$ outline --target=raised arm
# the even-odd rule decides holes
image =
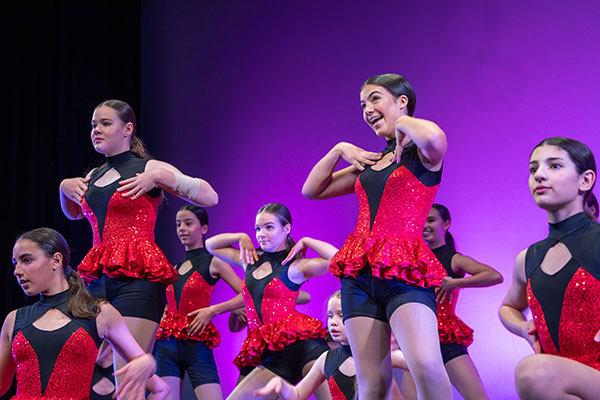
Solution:
[[[403,115],[396,120],[396,137],[399,145],[404,143],[405,136],[408,136],[415,144],[424,158],[424,163],[429,169],[436,170],[441,166],[447,147],[447,143],[445,134],[437,124],[431,121],[417,118],[406,115]],[[401,152],[397,151],[395,157],[399,157]]]
[[[299,253],[305,254],[307,248],[310,248],[320,256],[316,258],[303,258],[293,261],[289,270],[288,275],[291,281],[297,284],[301,284],[306,280],[310,278],[320,276],[327,273],[330,260],[334,256],[338,249],[326,242],[307,237],[304,237],[297,242],[291,250],[286,258],[281,264],[285,264],[293,259]]]
[[[15,374],[16,366],[12,354],[12,340],[11,336],[13,331],[16,314],[16,310],[8,314],[3,324],[0,336],[0,396],[4,395],[9,389],[12,383]]]
[[[458,288],[475,287],[486,287],[495,285],[503,282],[503,278],[501,274],[490,266],[481,263],[470,257],[459,254],[455,254],[452,259],[451,266],[454,273],[461,275],[468,274],[471,276],[459,278],[454,278],[447,276],[444,278],[436,294],[438,302],[443,302],[449,296],[451,296],[453,290]]]
[[[302,188],[302,194],[306,197],[313,200],[324,199],[340,196],[353,193],[355,180],[360,171],[364,170],[364,165],[374,165],[381,157],[381,153],[368,152],[357,147],[349,143],[341,142],[336,145],[313,167]],[[351,166],[335,172],[334,171],[340,159],[346,160]]]
[[[525,262],[526,250],[523,250],[517,257],[513,274],[513,281],[509,290],[499,311],[499,317],[504,326],[511,332],[518,336],[520,336],[527,340],[536,353],[541,353],[541,348],[535,328],[533,320],[527,320],[523,312],[528,308],[526,288],[527,282],[525,271]]]
[[[139,197],[156,187],[158,187],[182,199],[197,205],[208,207],[218,204],[218,196],[210,184],[205,180],[188,176],[184,174],[172,165],[168,163],[156,160],[149,160],[147,164],[144,172],[134,177],[120,181],[121,186],[117,190],[122,193],[126,198],[130,196],[134,199]]]
[[[59,186],[59,196],[61,208],[66,217],[71,220],[77,220],[83,218],[83,214],[81,208],[81,204],[83,197],[87,191],[90,180],[90,174],[84,178],[79,177],[64,179]]]
[[[205,247],[207,251],[227,263],[244,269],[246,265],[258,260],[258,257],[249,236],[244,233],[226,233],[213,236],[205,241]],[[238,244],[240,249],[234,248],[233,244]]]

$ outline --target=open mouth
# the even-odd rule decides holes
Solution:
[[[369,118],[369,123],[372,125],[374,125],[379,121],[383,119],[383,116],[379,115],[377,115]]]

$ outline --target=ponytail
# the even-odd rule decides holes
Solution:
[[[433,203],[432,208],[436,209],[440,215],[442,221],[447,222],[445,221],[451,222],[451,215],[448,208],[441,204]],[[456,251],[455,243],[454,239],[449,230],[447,230],[444,237],[446,242],[446,245],[450,247],[454,251]]]

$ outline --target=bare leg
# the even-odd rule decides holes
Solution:
[[[452,359],[445,364],[445,367],[448,373],[451,382],[461,394],[465,400],[487,400],[488,397],[478,372],[469,355],[465,354]]]
[[[436,315],[430,308],[420,303],[407,303],[395,310],[390,319],[390,323],[399,345],[402,350],[416,385],[419,400],[435,400],[452,399],[452,391],[449,379],[444,366],[440,349]]]
[[[327,381],[325,381],[320,385],[314,393],[315,397],[319,400],[331,400],[331,395]],[[314,361],[309,362],[303,367],[302,372],[302,376],[305,377],[308,373],[312,367],[316,360],[312,360]]]
[[[170,391],[170,392],[167,398],[167,400],[179,400],[180,398],[182,385],[182,381],[183,380],[178,377],[172,376],[163,376],[165,377],[160,377],[169,385]]]
[[[266,385],[270,379],[279,376],[271,371],[261,366],[258,366],[250,372],[235,388],[233,392],[227,397],[227,400],[239,400],[254,399],[254,391]],[[256,397],[256,399],[265,400],[273,400],[277,398],[277,394],[273,394],[266,396],[262,396]]]
[[[417,391],[416,386],[412,377],[409,370],[404,370],[403,373],[401,388],[401,391],[404,396],[406,400],[417,400]]]
[[[590,400],[597,399],[600,392],[600,371],[594,369],[579,362],[562,357],[544,354],[535,354],[520,361],[516,369],[516,379],[517,391],[521,399],[526,400],[542,399],[546,400],[565,399],[581,399]]]
[[[390,328],[388,324],[372,318],[360,316],[347,319],[345,325],[355,364],[359,391],[358,399],[386,399],[390,394],[392,378],[392,373],[390,351]]]
[[[134,317],[123,317],[128,329],[140,346],[145,352],[151,353],[154,343],[156,333],[158,326],[156,322],[146,319]],[[117,370],[126,364],[124,360],[117,354],[113,351],[113,362]]]
[[[216,383],[210,383],[206,384],[200,385],[194,388],[194,392],[198,400],[207,399],[213,399],[217,400],[218,399],[222,400],[223,397],[220,384]]]

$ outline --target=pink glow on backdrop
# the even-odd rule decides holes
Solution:
[[[358,100],[359,87],[366,78],[377,73],[394,72],[408,77],[417,92],[416,116],[434,120],[446,131],[449,143],[442,184],[436,200],[450,208],[453,216],[452,231],[460,251],[500,270],[506,281],[495,288],[463,290],[457,312],[475,331],[475,341],[469,350],[492,399],[516,399],[513,376],[516,362],[531,352],[525,342],[504,330],[496,314],[510,282],[515,254],[546,235],[546,214],[535,206],[527,189],[527,167],[529,152],[544,137],[562,135],[582,140],[597,154],[600,148],[598,100],[600,56],[598,46],[600,12],[598,2],[545,2],[543,8],[519,2],[440,1],[403,4],[397,1],[371,2],[305,2],[294,4],[284,2],[222,2],[179,7],[165,3],[144,9],[142,65],[143,77],[142,129],[156,157],[174,163],[183,171],[209,180],[220,194],[220,205],[210,210],[211,233],[243,231],[252,235],[255,211],[265,203],[276,201],[290,206],[294,220],[293,237],[312,236],[340,246],[355,224],[357,208],[354,196],[319,202],[303,199],[299,189],[313,164],[338,141],[348,141],[370,150],[380,150],[385,146],[362,121]],[[225,395],[232,390],[238,373],[231,363],[245,335],[228,333],[226,315],[215,318],[224,342],[215,352]],[[173,262],[184,257],[172,228],[178,201],[171,201],[163,210],[157,239]],[[312,295],[312,302],[300,310],[324,320],[324,301],[340,284],[329,276],[312,280],[304,286]],[[214,301],[227,299],[233,292],[219,282]]]

